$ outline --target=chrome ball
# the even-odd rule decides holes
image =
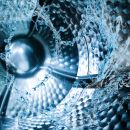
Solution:
[[[8,61],[9,67],[11,72],[18,75],[27,75],[36,71],[43,63],[45,56],[43,47],[41,43],[40,42],[33,38],[19,37],[13,39],[10,46],[9,45]]]

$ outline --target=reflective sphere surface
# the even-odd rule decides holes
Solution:
[[[8,60],[10,68],[10,70],[14,73],[22,75],[20,74],[26,74],[34,72],[35,70],[39,68],[39,67],[43,62],[44,57],[44,53],[42,45],[36,40],[32,38],[16,38],[14,39],[13,39],[10,47],[9,48],[9,56]]]

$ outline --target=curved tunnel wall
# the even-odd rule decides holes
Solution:
[[[30,77],[23,78],[12,75],[11,76],[15,78],[12,88],[10,99],[7,108],[5,117],[1,117],[1,127],[7,129],[11,127],[15,129],[54,129],[52,128],[61,129],[82,129],[95,130],[99,129],[104,130],[115,130],[130,129],[129,110],[129,70],[130,62],[129,58],[130,54],[129,29],[129,7],[130,3],[129,0],[115,0],[117,1],[103,0],[94,1],[88,0],[55,0],[51,1],[45,1],[45,3],[32,2],[27,1],[27,3],[22,1],[18,3],[13,2],[1,3],[2,10],[6,5],[5,15],[6,17],[1,20],[1,46],[2,50],[1,55],[2,62],[5,62],[7,57],[8,48],[11,44],[11,38],[16,35],[26,35],[30,37],[35,37],[45,45],[49,53],[46,62],[37,73]],[[11,81],[7,82],[6,77],[11,75],[6,74],[5,70],[1,67],[0,77],[2,81],[1,90],[1,100],[4,92],[4,87],[9,86]],[[84,76],[84,78],[78,79],[77,76],[81,77]],[[91,82],[87,79],[89,75],[91,80]],[[5,51],[3,47],[7,44]],[[92,78],[95,73],[96,77]],[[9,21],[5,21],[7,17]],[[12,6],[9,7],[10,3]]]

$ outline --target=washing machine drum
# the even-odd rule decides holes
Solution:
[[[124,103],[123,100],[118,91],[118,85],[101,88],[99,88],[107,85],[106,82],[110,83],[109,76],[103,80],[105,69],[107,70],[105,65],[108,61],[113,50],[114,46],[113,44],[115,40],[108,31],[105,31],[110,29],[109,25],[113,26],[114,29],[113,21],[109,19],[106,15],[113,18],[109,9],[116,6],[127,3],[104,1],[105,2],[95,1],[95,2],[83,0],[47,0],[43,1],[27,0],[15,1],[8,0],[8,2],[0,2],[1,9],[0,14],[0,120],[1,128],[5,130],[9,128],[14,129],[51,129],[55,128],[60,129],[87,129],[89,130],[94,129],[98,130],[99,129],[104,130],[108,129],[119,130],[125,128],[130,128],[129,111],[129,103]],[[101,12],[104,2],[107,7],[102,18]],[[122,37],[123,41],[119,42],[125,42],[124,35]],[[127,16],[127,12],[125,9],[124,11]]]

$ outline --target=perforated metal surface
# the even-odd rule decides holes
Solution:
[[[67,130],[71,129],[96,130],[115,130],[130,129],[129,110],[129,100],[126,101],[125,96],[128,96],[129,83],[125,84],[118,84],[120,80],[124,83],[123,74],[125,73],[119,73],[117,68],[129,66],[130,65],[129,54],[129,2],[128,0],[123,1],[115,1],[101,0],[97,1],[85,0],[52,0],[39,3],[36,1],[14,1],[12,2],[8,0],[8,2],[1,2],[1,9],[8,8],[2,13],[6,16],[0,20],[0,56],[1,60],[0,73],[0,116],[0,128],[6,130],[10,129],[23,130],[37,130],[46,129]],[[120,56],[120,60],[115,55],[117,51]],[[11,40],[15,37],[19,37],[15,40]],[[15,81],[10,80],[11,76]],[[6,93],[6,89],[8,90],[9,94]],[[124,86],[128,88],[124,90]],[[9,98],[9,102],[5,99]],[[22,37],[25,40],[21,40]]]

